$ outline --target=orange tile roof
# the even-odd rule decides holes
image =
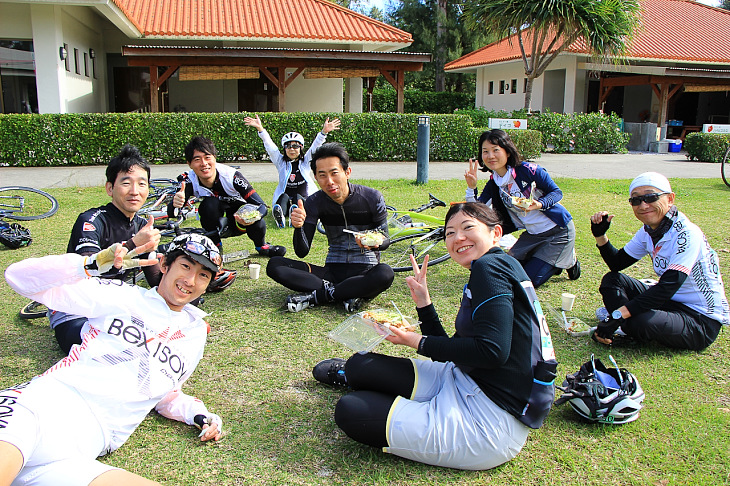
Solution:
[[[160,38],[224,38],[236,40],[290,40],[411,44],[413,40],[409,33],[365,16],[326,0],[112,0],[145,37]]]
[[[638,31],[628,53],[628,58],[636,60],[664,60],[712,63],[730,63],[730,11],[708,6],[689,0],[642,0],[643,15],[642,26]],[[512,45],[505,39],[486,46],[447,64],[445,70],[473,67],[522,58],[515,36]],[[587,53],[584,41],[577,41],[565,51],[577,53]]]

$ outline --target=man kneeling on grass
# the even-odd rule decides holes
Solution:
[[[159,264],[163,276],[158,287],[146,289],[98,277],[114,267],[122,269],[158,264],[158,260],[132,258],[153,249],[153,241],[129,251],[119,243],[90,256],[71,254],[28,259],[12,265],[5,272],[6,281],[18,293],[55,309],[88,317],[81,345],[73,347],[69,356],[29,382],[0,391],[3,414],[0,420],[0,484],[66,485],[87,484],[98,486],[116,484],[133,485],[156,484],[137,475],[94,460],[122,446],[152,408],[166,417],[201,427],[201,441],[220,440],[222,433],[222,420],[210,413],[202,402],[181,392],[181,387],[194,371],[203,354],[207,332],[205,313],[188,303],[202,295],[221,265],[221,256],[213,242],[204,236],[194,234],[175,237]]]
[[[602,278],[599,289],[605,306],[598,309],[596,314],[600,322],[592,337],[595,341],[607,345],[616,344],[624,337],[616,332],[620,329],[630,338],[642,343],[652,341],[665,346],[681,349],[702,350],[715,341],[723,325],[730,325],[730,308],[725,292],[717,254],[710,246],[701,229],[690,221],[675,205],[675,195],[666,177],[656,172],[647,172],[635,177],[630,186],[628,199],[636,218],[644,225],[622,249],[618,250],[610,243],[606,233],[614,216],[605,211],[600,211],[591,216],[591,229],[601,256],[611,271]],[[620,271],[638,262],[644,255],[650,255],[654,270],[659,279],[657,285],[649,286]]]

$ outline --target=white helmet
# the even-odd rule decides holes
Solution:
[[[567,375],[562,387],[558,387],[565,393],[554,403],[558,405],[567,401],[576,412],[584,418],[590,421],[607,424],[621,424],[631,422],[638,419],[645,395],[636,377],[625,369],[613,368],[607,368],[598,360],[591,356],[591,360],[583,365],[578,372]]]
[[[288,132],[282,137],[281,142],[283,148],[287,143],[295,141],[296,142],[303,146],[304,144],[304,138],[300,133],[296,132]]]

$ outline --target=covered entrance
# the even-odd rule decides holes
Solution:
[[[616,73],[602,73],[597,92],[592,90],[597,99],[597,106],[605,112],[615,112],[628,121],[645,122],[655,111],[658,126],[663,128],[664,136],[684,139],[687,133],[701,130],[703,123],[727,123],[730,112],[730,71],[671,68],[665,68],[665,75],[620,75]],[[647,95],[641,98],[649,100],[658,99],[655,108],[650,100],[639,109],[637,119],[631,119],[627,111],[625,91],[631,89],[645,89]],[[667,124],[670,119],[675,120],[672,124]],[[651,97],[652,92],[656,98]]]
[[[371,95],[377,77],[382,75],[395,89],[397,94],[397,113],[404,113],[404,75],[406,71],[419,71],[423,69],[423,63],[431,61],[431,55],[424,53],[348,51],[340,50],[228,47],[220,48],[124,46],[121,51],[130,66],[146,67],[150,74],[150,107],[153,112],[166,111],[161,101],[160,88],[175,73],[181,81],[190,80],[238,80],[238,88],[256,96],[246,96],[242,106],[239,96],[238,111],[286,111],[286,90],[300,75],[305,79],[345,79],[362,78],[367,92]],[[367,112],[372,110],[372,97],[368,95]],[[359,83],[353,83],[355,89],[359,89]],[[360,97],[359,93],[348,94]]]

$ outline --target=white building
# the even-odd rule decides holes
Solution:
[[[629,49],[626,65],[594,64],[580,39],[561,53],[548,67],[547,71],[534,81],[531,109],[563,113],[604,111],[617,113],[628,122],[650,121],[662,126],[670,119],[681,121],[674,136],[697,130],[704,123],[727,123],[730,115],[730,12],[687,0],[642,0],[642,25]],[[513,39],[512,45],[506,38],[468,54],[446,65],[446,72],[477,72],[476,106],[492,110],[510,111],[523,108],[526,80],[519,44]]]
[[[402,93],[403,71],[420,69],[431,55],[395,52],[413,42],[410,34],[324,0],[0,0],[0,75],[2,90],[0,112],[78,113],[82,112],[173,111],[229,112],[244,111],[270,111],[361,112],[363,84],[374,86],[374,78],[383,74]]]

